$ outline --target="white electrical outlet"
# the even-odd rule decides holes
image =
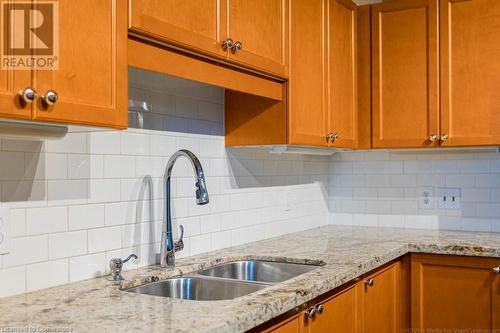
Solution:
[[[422,187],[418,189],[420,194],[419,199],[419,208],[422,209],[433,209],[435,208],[434,199],[434,188],[432,187]]]
[[[10,215],[10,209],[8,208],[0,208],[0,255],[9,253],[10,251],[10,223],[9,219]]]
[[[459,188],[438,188],[436,192],[436,196],[438,203],[438,209],[455,210],[459,210],[461,207],[461,192]]]

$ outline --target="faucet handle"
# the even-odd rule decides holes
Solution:
[[[174,244],[174,250],[175,252],[179,252],[179,251],[183,250],[184,246],[183,239],[184,233],[184,229],[183,225],[179,225],[180,231],[181,232],[179,240],[175,241]]]
[[[123,266],[123,264],[127,262],[132,258],[137,259],[138,257],[134,254],[130,254],[126,259],[116,258],[112,258],[109,263],[110,267],[111,275],[111,281],[115,284],[120,284],[121,281],[125,279],[123,277],[121,274]]]

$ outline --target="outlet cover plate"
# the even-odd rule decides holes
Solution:
[[[461,206],[461,193],[460,188],[438,188],[436,191],[436,197],[438,204],[438,209],[451,210],[460,210]]]
[[[422,187],[420,188],[419,189],[419,208],[422,209],[434,209],[435,207],[434,192],[434,188],[432,187]]]

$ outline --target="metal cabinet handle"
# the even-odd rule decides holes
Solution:
[[[500,266],[495,267],[493,268],[493,272],[497,274],[500,274]]]
[[[314,318],[316,313],[316,309],[314,307],[310,307],[312,308],[307,309],[304,314],[306,319],[310,319]]]
[[[57,101],[58,99],[58,95],[56,91],[54,90],[48,90],[45,94],[41,96],[41,97],[43,101],[46,105],[50,106],[54,105]]]
[[[236,41],[231,48],[232,51],[234,52],[238,51],[242,49],[242,45],[241,41]]]
[[[24,89],[19,91],[18,94],[19,96],[21,101],[27,104],[31,103],[35,100],[37,96],[37,92],[32,88],[31,87],[27,87]]]
[[[442,142],[447,141],[449,139],[449,135],[447,134],[442,134],[440,139]]]
[[[315,312],[318,314],[322,314],[322,313],[324,309],[324,308],[323,304],[320,304],[315,307]]]
[[[429,137],[429,141],[434,142],[438,141],[438,136],[435,134],[431,134]]]
[[[374,285],[374,279],[372,278],[368,278],[370,279],[365,280],[365,285],[369,286],[370,287]]]
[[[221,44],[221,45],[224,50],[231,49],[233,48],[234,44],[233,40],[230,38],[226,38]]]

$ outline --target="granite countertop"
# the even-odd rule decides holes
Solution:
[[[326,265],[302,275],[249,295],[232,300],[209,302],[186,301],[124,292],[113,286],[105,277],[65,285],[16,296],[0,299],[0,328],[11,327],[25,327],[58,328],[60,332],[132,331],[167,332],[242,332],[265,322],[392,260],[410,252],[496,257],[500,259],[500,234],[385,228],[327,226],[178,260],[176,270],[170,274],[161,273],[156,266],[125,272],[124,277],[129,280],[123,286],[135,285],[153,276],[165,277],[187,273],[222,262],[246,258],[280,258],[299,262],[312,261],[323,261]]]

